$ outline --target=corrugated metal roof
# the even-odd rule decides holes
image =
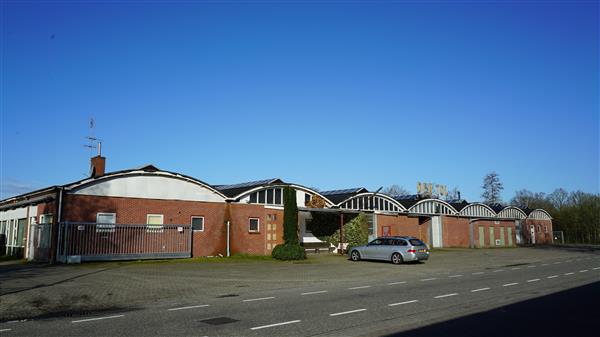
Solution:
[[[247,182],[240,183],[227,185],[212,185],[212,187],[218,190],[222,193],[228,197],[234,197],[239,195],[245,192],[261,186],[267,186],[273,184],[285,184],[285,182],[278,178],[267,179]]]
[[[364,193],[369,191],[363,187],[358,187],[360,188],[355,188],[335,190],[325,191],[319,193],[326,197],[334,203],[337,204],[351,197],[360,193]]]

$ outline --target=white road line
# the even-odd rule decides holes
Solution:
[[[407,301],[396,303],[388,304],[388,306],[395,306],[407,304],[412,303],[418,302],[418,300],[409,300],[411,301]]]
[[[1,332],[11,331],[13,329],[0,329],[0,333]]]
[[[581,273],[588,272],[588,270],[586,269],[578,271]]]
[[[352,290],[361,289],[369,288],[372,286],[357,286],[359,287],[354,287],[348,288],[348,290]]]
[[[472,275],[478,275],[486,273],[484,272],[476,272],[472,273]]]
[[[329,291],[325,290],[321,290],[323,291],[315,291],[311,292],[301,293],[301,295],[310,295],[317,294],[326,293]]]
[[[563,274],[566,276],[575,274],[573,273],[575,272],[570,272],[568,273]]]
[[[550,264],[545,263],[547,264],[543,264],[540,266],[548,266]]]
[[[591,269],[596,270],[600,269],[600,267],[596,267]]]
[[[504,284],[503,287],[507,287],[512,286],[519,284],[520,283],[507,283],[509,284]]]
[[[297,323],[301,322],[301,320],[292,320],[294,321],[290,321],[278,323],[267,325],[250,328],[252,330],[256,330],[273,327],[285,325]]]
[[[533,265],[529,265],[528,268],[534,268],[537,266]]]
[[[513,267],[515,268],[511,268],[511,270],[518,270],[522,268],[519,267]]]
[[[123,315],[112,315],[114,316],[109,316],[94,318],[79,320],[72,321],[72,323],[76,323],[92,321],[108,319],[123,317],[125,316]]]
[[[181,310],[192,309],[197,308],[206,307],[210,306],[207,304],[203,304],[205,305],[201,305],[189,306],[181,307],[166,309],[169,311],[174,311]]]
[[[501,272],[505,271],[502,269],[498,269],[500,270],[495,270],[492,272]]]
[[[421,279],[420,281],[430,281],[438,279],[436,278],[429,278],[425,279]]]
[[[243,300],[243,302],[247,302],[258,301],[274,299],[276,297],[263,297],[265,298],[261,298],[249,299]]]
[[[328,315],[330,316],[336,316],[348,314],[359,312],[365,311],[368,309],[357,309],[355,310],[354,310],[342,312],[334,313]]]
[[[536,279],[532,279],[526,281],[528,282],[536,282],[541,280],[538,278]]]
[[[391,285],[404,284],[407,282],[405,281],[398,281],[400,282],[395,282],[387,283],[387,285]]]
[[[553,276],[549,276],[546,278],[550,279],[558,277],[558,275],[551,275]]]
[[[436,299],[448,297],[455,296],[459,294],[457,293],[449,293],[451,294],[446,294],[433,297]]]
[[[488,287],[484,288],[482,288],[471,290],[471,292],[477,292],[489,290],[491,289]]]
[[[461,274],[457,275],[455,275],[447,276],[450,278],[454,278],[461,277],[464,275],[459,275]]]

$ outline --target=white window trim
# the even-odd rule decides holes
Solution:
[[[205,217],[203,216],[192,216],[191,215],[190,224],[192,228],[193,232],[204,232],[205,230]],[[201,218],[202,220],[202,228],[201,230],[195,229],[193,229],[193,219],[195,219],[196,218]]]
[[[147,214],[146,227],[146,232],[151,232],[156,233],[163,232],[164,230],[164,215],[162,214]],[[162,224],[149,224],[149,217],[152,216],[160,216]]]
[[[115,232],[116,228],[116,213],[106,212],[99,212],[97,213],[96,222],[96,232],[112,233]],[[98,220],[100,216],[105,216],[107,215],[112,215],[114,219],[115,222],[111,224],[112,223],[100,223]]]
[[[251,233],[259,233],[260,231],[260,218],[252,217],[250,218],[248,218],[248,231]],[[250,224],[251,220],[257,220],[257,228],[256,230],[252,230],[250,227]]]
[[[45,213],[40,215],[39,224],[51,224],[53,221],[53,213]],[[49,217],[51,221],[49,222],[42,221]]]

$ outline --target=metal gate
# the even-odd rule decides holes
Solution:
[[[150,225],[79,223],[72,223],[68,222],[59,224],[59,242],[57,255],[60,262],[67,262],[71,260],[80,261],[91,261],[114,260],[169,258],[182,258],[191,257],[192,234],[191,225]]]
[[[51,239],[51,224],[31,224],[29,230],[29,234],[31,238],[29,241],[29,245],[27,255],[27,259],[31,261],[48,263],[50,259]]]

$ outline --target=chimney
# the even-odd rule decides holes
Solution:
[[[95,178],[103,176],[105,172],[105,166],[106,158],[99,155],[91,158],[91,165],[90,170],[92,179],[93,178]]]
[[[105,168],[106,158],[101,156],[101,144],[99,141],[98,146],[98,154],[96,157],[92,157],[91,160],[91,168],[90,166],[91,177],[94,178],[100,177],[104,175],[105,173]]]

